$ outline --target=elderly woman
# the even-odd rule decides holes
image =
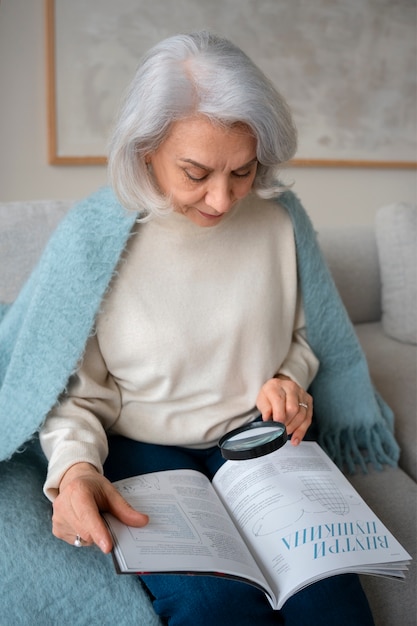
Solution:
[[[275,199],[283,189],[277,183],[277,169],[295,154],[296,134],[287,105],[269,81],[241,50],[222,38],[204,32],[166,39],[145,55],[128,92],[110,145],[109,168],[112,186],[122,206],[139,214],[95,319],[82,358],[41,431],[41,444],[50,464],[44,491],[53,502],[53,531],[56,536],[76,546],[96,544],[107,554],[112,548],[112,538],[99,512],[109,511],[130,526],[146,526],[148,516],[129,507],[109,481],[160,469],[197,468],[212,477],[223,461],[216,443],[223,434],[252,420],[255,404],[264,419],[284,422],[294,446],[303,439],[312,422],[313,400],[307,391],[319,368],[319,361],[307,341],[302,294],[298,282],[296,248],[292,223],[287,211]],[[333,624],[363,626],[374,623],[357,576],[337,576],[311,586],[291,598],[280,611],[273,611],[261,590],[240,583],[218,578],[156,575],[141,577],[159,615],[170,624],[309,625]]]

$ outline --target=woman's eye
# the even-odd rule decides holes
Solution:
[[[206,179],[207,178],[207,174],[206,174],[199,176],[194,175],[189,172],[190,171],[184,170],[185,173],[188,178],[189,179],[194,182],[200,182]]]
[[[241,172],[233,172],[233,175],[238,178],[245,178],[250,176],[251,172],[251,170],[247,170],[249,171]]]

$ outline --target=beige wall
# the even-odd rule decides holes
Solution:
[[[53,198],[80,198],[106,182],[106,167],[94,166],[51,166],[47,164],[46,138],[44,26],[43,0],[0,0],[0,201]],[[379,206],[399,200],[417,202],[416,190],[416,171],[410,170],[294,168],[286,174],[285,181],[295,181],[294,190],[299,194],[317,227],[372,223],[376,210]]]

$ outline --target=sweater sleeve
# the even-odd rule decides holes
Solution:
[[[47,478],[44,487],[44,493],[51,501],[57,496],[60,482],[65,472],[74,464],[80,462],[87,462],[93,465],[102,473],[103,464],[108,452],[107,431],[117,419],[120,414],[121,398],[117,383],[108,371],[101,353],[96,336],[92,336],[88,341],[83,359],[76,373],[70,378],[67,388],[47,417],[40,433],[40,440],[43,450],[49,461]]]
[[[297,307],[291,345],[284,361],[279,369],[278,374],[283,374],[289,377],[304,389],[308,389],[318,371],[319,365],[319,361],[309,345],[306,338],[305,319],[301,296],[299,295],[297,302]]]

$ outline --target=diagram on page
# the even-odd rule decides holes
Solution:
[[[346,515],[351,511],[351,507],[360,502],[350,493],[343,493],[330,478],[317,476],[299,476],[305,488],[301,489],[302,497],[290,502],[283,502],[278,506],[256,519],[252,527],[253,536],[263,536],[277,532],[292,525],[298,521],[306,514],[322,514],[328,512],[340,516]]]
[[[124,484],[119,487],[120,494],[133,494],[137,492],[141,492],[144,490],[154,490],[161,491],[160,482],[158,476],[155,474],[146,474],[148,475],[137,476],[135,480],[135,484]]]

